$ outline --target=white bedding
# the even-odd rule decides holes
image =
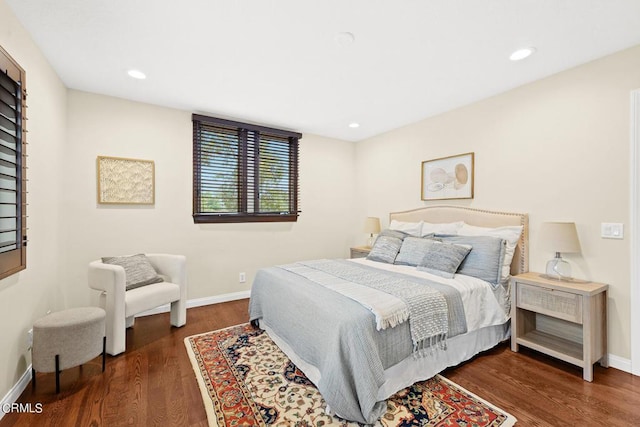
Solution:
[[[385,400],[396,392],[416,382],[430,378],[448,367],[456,365],[472,357],[479,352],[489,349],[510,336],[508,291],[500,286],[495,291],[488,282],[472,277],[458,274],[452,279],[447,279],[418,270],[414,267],[381,263],[360,258],[349,260],[352,262],[394,272],[420,277],[455,287],[460,292],[467,322],[467,333],[448,339],[446,351],[435,351],[432,355],[418,358],[410,356],[388,368],[384,372],[385,383],[379,388],[377,395],[379,400]],[[268,323],[261,320],[260,325],[291,360],[315,384],[319,383],[321,376],[320,371],[297,355],[291,347],[273,331]]]
[[[500,325],[509,320],[509,308],[508,301],[502,297],[503,290],[499,289],[495,294],[490,284],[480,279],[459,274],[455,275],[453,279],[448,279],[422,271],[417,270],[416,267],[382,263],[363,258],[348,260],[352,262],[373,267],[380,269],[428,279],[454,287],[461,293],[467,324],[467,331],[469,332],[489,326]]]
[[[432,355],[419,358],[410,356],[385,370],[384,375],[385,381],[377,393],[377,400],[385,400],[397,392],[417,382],[431,378],[445,369],[459,364],[471,358],[478,353],[492,348],[510,337],[510,327],[508,322],[500,325],[487,327],[454,337],[447,342],[448,350],[436,352]],[[260,327],[264,329],[276,344],[305,375],[313,384],[318,384],[321,377],[320,371],[314,366],[301,359],[290,346],[274,332],[266,322],[260,320]]]

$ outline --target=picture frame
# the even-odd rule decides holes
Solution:
[[[421,172],[421,200],[472,199],[474,196],[474,152],[462,154],[423,161]]]
[[[97,173],[97,203],[102,204],[130,204],[151,205],[155,204],[155,164],[153,160],[148,160],[103,156],[98,156],[96,161]]]

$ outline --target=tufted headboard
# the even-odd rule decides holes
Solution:
[[[441,223],[463,221],[470,225],[485,227],[495,227],[521,225],[523,226],[523,232],[516,248],[515,252],[511,265],[511,274],[517,274],[528,272],[528,238],[529,234],[528,225],[528,214],[492,211],[465,207],[441,205],[443,206],[430,206],[407,211],[397,212],[390,213],[390,221],[394,219],[398,221],[413,222],[423,221],[433,223]]]

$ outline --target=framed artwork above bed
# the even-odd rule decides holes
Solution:
[[[427,200],[462,199],[472,199],[474,196],[474,152],[428,160],[422,162],[421,179],[421,200]]]

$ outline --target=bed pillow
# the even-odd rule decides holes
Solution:
[[[126,283],[125,287],[127,291],[140,287],[155,283],[162,282],[164,279],[160,277],[147,258],[143,253],[130,256],[110,257],[103,257],[102,262],[106,264],[118,265],[123,267],[125,271]]]
[[[389,230],[401,231],[408,234],[412,236],[420,237],[422,232],[422,227],[423,221],[417,222],[407,222],[392,220],[389,226]]]
[[[419,238],[410,236],[406,237],[403,241],[399,252],[395,260],[394,264],[401,265],[417,266],[422,260],[427,252],[430,245],[429,239],[434,237],[433,233],[421,238]]]
[[[421,235],[424,236],[431,233],[435,234],[439,234],[454,235],[458,234],[458,230],[465,224],[462,220],[457,222],[447,223],[433,223],[423,222]]]
[[[457,273],[475,277],[490,283],[495,287],[501,282],[501,275],[506,245],[505,240],[497,237],[485,236],[440,236],[441,240],[446,243],[465,245],[470,245],[472,249],[459,267]]]
[[[427,239],[425,254],[417,266],[417,270],[424,271],[446,278],[453,278],[460,265],[473,248],[468,245],[462,245],[446,243]]]
[[[400,249],[403,241],[408,235],[404,232],[393,230],[383,230],[378,236],[369,254],[366,258],[369,260],[393,264]]]
[[[458,235],[475,236],[489,236],[501,238],[506,241],[506,246],[501,274],[501,281],[506,281],[510,275],[511,264],[515,251],[523,230],[523,226],[507,226],[492,228],[473,226],[465,223],[458,231]]]

